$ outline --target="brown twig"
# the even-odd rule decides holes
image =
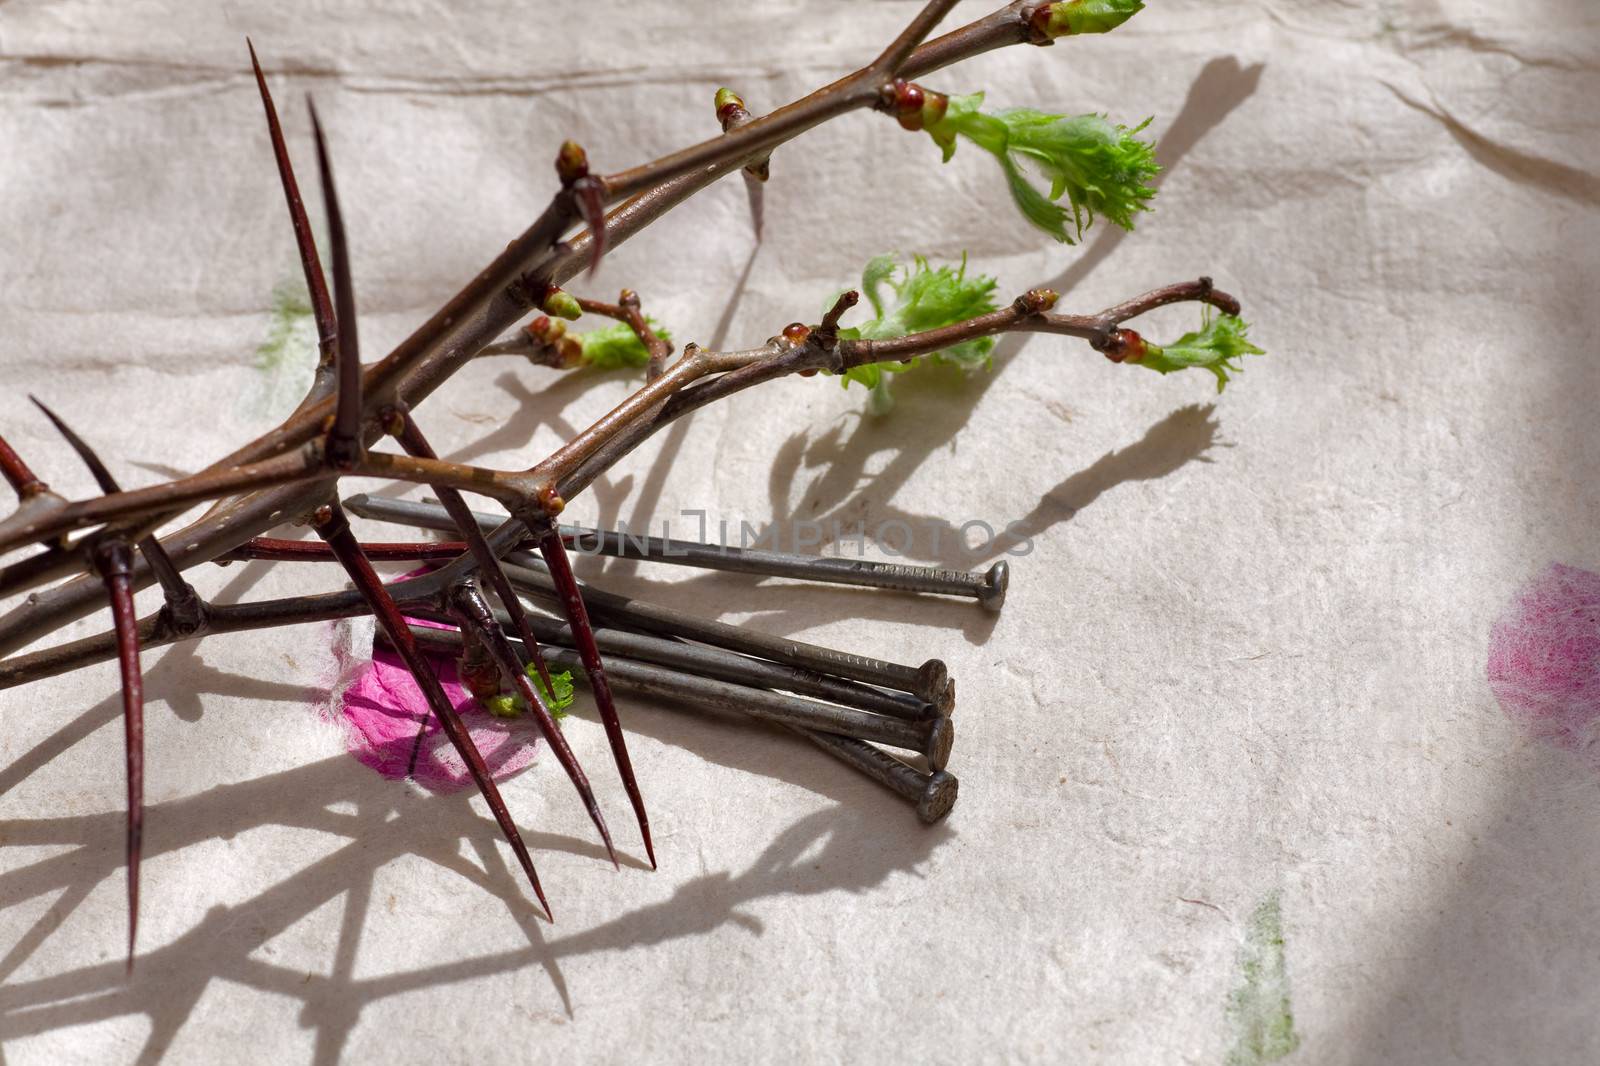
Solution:
[[[672,354],[672,345],[650,328],[642,312],[640,298],[634,290],[625,288],[619,294],[618,303],[614,305],[595,300],[580,297],[577,301],[584,313],[592,313],[624,322],[629,326],[648,354],[647,381],[654,381],[663,372],[666,361]]]
[[[191,631],[178,631],[160,611],[137,621],[140,645],[147,650],[208,637],[357,617],[371,613],[360,593],[352,591],[278,598],[241,604],[209,605],[199,628]],[[109,631],[66,643],[0,660],[0,691],[114,659],[117,654],[117,632]],[[437,604],[451,580],[459,576],[443,570],[385,585],[389,597],[406,609],[423,604]],[[328,548],[328,561],[339,561]]]
[[[368,410],[398,402],[418,403],[508,327],[529,307],[528,282],[559,284],[579,272],[598,244],[587,233],[557,244],[579,212],[572,190],[564,185],[537,220],[464,288],[384,359],[366,369],[362,386]],[[685,166],[682,152],[636,172],[656,182],[652,185],[631,179],[612,188],[639,187],[639,191],[605,217],[606,240],[613,246],[626,240],[723,175],[770,153],[771,148],[820,122],[858,107],[874,106],[874,93],[850,90],[866,85],[862,70],[694,151],[700,167]],[[170,552],[183,568],[205,562],[313,505],[324,489],[282,472],[281,465],[252,468],[250,477],[236,479],[220,492],[175,493],[162,499],[161,522],[193,503],[232,493],[249,492],[165,538]],[[993,13],[920,46],[907,59],[900,75],[912,78],[997,48],[1027,42],[1028,0],[1014,0]],[[97,598],[92,584],[79,580],[41,594],[0,620],[0,655],[91,611]],[[313,442],[332,413],[333,403],[327,398],[302,406],[282,425],[212,465],[207,474],[245,467]],[[0,526],[0,552],[20,544],[5,533],[31,523],[16,515]],[[115,506],[91,519],[105,522],[117,516]],[[147,571],[135,571],[136,587],[151,580]]]
[[[955,5],[956,0],[934,0],[925,6],[902,32],[867,69],[872,76],[882,81],[888,81],[898,76],[910,55],[926,38]]]
[[[218,633],[370,611],[403,658],[484,796],[544,907],[550,912],[530,857],[486,767],[401,615],[401,601],[455,614],[472,655],[494,662],[533,708],[614,858],[611,840],[587,780],[474,582],[488,581],[525,646],[536,650],[531,626],[498,558],[529,534],[537,544],[591,686],[652,867],[656,862],[649,824],[587,608],[553,520],[568,499],[662,426],[691,410],[778,377],[913,359],[969,340],[1010,332],[1048,332],[1080,337],[1114,360],[1137,359],[1143,342],[1122,321],[1168,303],[1197,299],[1236,313],[1238,304],[1205,280],[1159,289],[1088,317],[1054,314],[1055,292],[1031,290],[1003,309],[951,326],[884,340],[841,340],[838,324],[858,294],[843,294],[816,327],[795,323],[761,347],[723,353],[689,345],[670,366],[671,347],[648,327],[635,294],[624,289],[616,306],[589,301],[587,309],[625,321],[650,354],[646,384],[607,414],[530,468],[504,471],[438,460],[408,412],[532,306],[549,307],[553,289],[680,203],[735,168],[763,174],[772,150],[819,124],[856,109],[894,107],[907,79],[1004,45],[1028,41],[1031,5],[1021,0],[930,42],[921,43],[955,4],[931,0],[871,64],[761,118],[718,98],[723,135],[607,177],[592,174],[585,150],[569,140],[555,160],[560,187],[535,222],[443,308],[379,362],[362,369],[348,242],[321,123],[310,113],[331,237],[331,300],[264,74],[251,46],[252,63],[317,325],[321,358],[309,395],[283,424],[197,474],[123,493],[93,453],[56,420],[93,469],[106,496],[62,504],[0,440],[0,467],[24,503],[0,528],[0,552],[48,542],[46,550],[0,569],[0,590],[25,586],[88,564],[102,580],[113,607],[113,633],[0,663],[0,687],[115,653],[121,664],[128,740],[130,964],[136,918],[142,776],[140,647]],[[337,502],[325,504],[332,482],[347,475],[431,485],[461,530],[466,551],[426,578],[387,587],[378,578]],[[223,558],[336,559],[357,586],[354,593],[224,607],[204,606],[180,575],[181,568]],[[89,610],[89,582],[77,579],[22,606],[0,621],[0,655]],[[918,672],[884,663],[894,683],[932,701],[949,695],[943,664],[932,659]],[[260,535],[313,509],[313,525],[327,553]],[[494,497],[515,517],[486,535],[474,523],[462,492]],[[168,602],[154,619],[135,619],[132,591],[151,577],[162,582]],[[196,503],[217,501],[204,517],[160,542],[152,532]],[[439,548],[382,544],[397,558],[439,558]],[[397,436],[408,456],[368,451],[384,430]],[[128,544],[138,542],[147,561],[136,571]],[[550,675],[535,655],[547,691]],[[578,222],[587,230],[562,240]]]
[[[745,165],[743,172],[749,206],[751,211],[753,232],[758,244],[763,236],[765,205],[764,185],[770,179],[770,155],[765,155]],[[754,119],[740,96],[731,90],[725,88],[719,90],[714,99],[717,119],[725,133],[746,125]]]

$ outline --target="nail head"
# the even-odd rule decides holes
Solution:
[[[1009,584],[1009,565],[1005,560],[996,562],[987,572],[985,582],[978,597],[980,605],[989,611],[998,613],[1004,604]]]
[[[925,752],[930,769],[941,772],[947,764],[952,751],[955,738],[955,730],[953,722],[947,716],[933,720],[930,726]]]
[[[949,677],[946,665],[940,659],[929,659],[917,670],[916,690],[915,694],[930,703],[937,705],[948,683]]]
[[[956,802],[959,789],[959,781],[954,775],[940,771],[931,775],[916,809],[919,819],[927,824],[933,824],[941,820],[949,814]]]

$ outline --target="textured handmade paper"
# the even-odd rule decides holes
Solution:
[[[986,568],[1004,549],[964,552],[960,527],[975,519],[1029,538],[998,619],[967,603],[609,562],[579,568],[606,588],[905,663],[943,657],[959,684],[956,812],[929,830],[895,797],[795,738],[623,697],[622,708],[662,863],[650,874],[586,696],[567,725],[626,858],[614,872],[563,774],[543,755],[503,786],[556,911],[545,923],[479,798],[390,781],[350,756],[333,691],[372,652],[370,623],[217,638],[148,655],[146,854],[139,962],[124,976],[122,728],[112,665],[0,694],[0,1050],[6,1063],[638,1062],[1575,1063],[1600,1058],[1592,990],[1600,979],[1600,780],[1594,759],[1501,707],[1490,684],[1490,635],[1553,564],[1600,572],[1597,398],[1600,394],[1600,13],[1590,0],[1158,2],[1109,36],[999,51],[926,79],[940,90],[1151,125],[1166,174],[1136,234],[1097,227],[1078,248],[1054,245],[1015,216],[991,159],[967,150],[942,167],[933,143],[866,112],[835,120],[776,152],[757,244],[741,178],[719,184],[611,254],[585,295],[632,287],[677,341],[746,348],[819,311],[876,253],[919,253],[996,275],[1003,297],[1048,283],[1078,312],[1204,273],[1242,299],[1261,357],[1219,398],[1210,374],[1153,375],[1059,337],[1002,340],[991,372],[902,374],[890,418],[863,418],[863,392],[820,377],[769,383],[667,430],[571,505],[582,522],[739,523],[911,529],[908,562]],[[267,67],[317,219],[304,92],[317,96],[346,208],[367,359],[385,353],[496,255],[548,201],[558,143],[575,136],[602,171],[629,166],[716,133],[711,95],[728,84],[759,114],[867,63],[917,10],[915,2],[283,4],[11,0],[0,5],[0,432],[68,497],[95,496],[92,480],[26,400],[29,391],[62,410],[132,488],[201,468],[277,422],[302,393],[311,328],[243,39],[250,34]],[[422,426],[450,459],[523,467],[615,405],[635,381],[489,358],[467,368],[419,409]],[[344,586],[335,567],[255,564],[193,571],[205,594],[240,600]],[[1197,325],[1188,306],[1150,316],[1158,343]],[[104,611],[61,636],[101,631]],[[966,0],[950,24],[992,9]]]

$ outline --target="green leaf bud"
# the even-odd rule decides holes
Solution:
[[[1049,40],[1071,35],[1109,32],[1119,26],[1143,8],[1143,0],[1066,0],[1045,4],[1034,10],[1028,23],[1036,39]]]
[[[547,291],[541,303],[541,309],[548,314],[569,320],[575,320],[582,316],[582,310],[576,299],[564,290],[552,286]]]

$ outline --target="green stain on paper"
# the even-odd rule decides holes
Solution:
[[[1239,959],[1239,983],[1228,999],[1227,1014],[1236,1036],[1234,1045],[1225,1059],[1226,1066],[1260,1066],[1283,1059],[1299,1046],[1300,1040],[1294,1029],[1279,897],[1275,892],[1261,902],[1250,917]]]
[[[308,295],[301,278],[279,282],[272,292],[267,336],[256,349],[255,367],[259,373],[255,388],[249,391],[246,406],[248,415],[278,417],[286,416],[303,398],[310,385],[318,356],[316,332]]]

